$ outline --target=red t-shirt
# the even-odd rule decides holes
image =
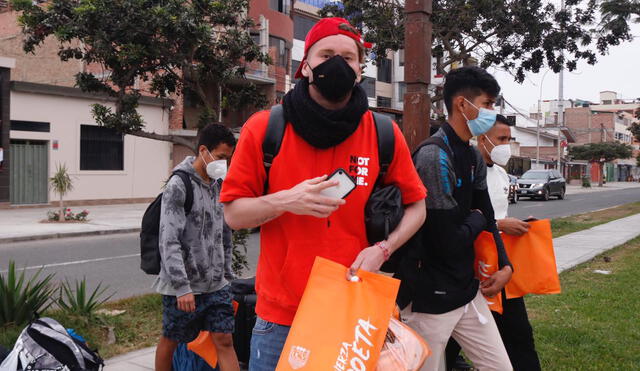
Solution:
[[[312,265],[316,256],[321,256],[347,266],[351,265],[361,250],[368,246],[364,221],[364,209],[379,172],[377,135],[372,113],[368,111],[363,116],[359,126],[351,136],[337,146],[327,149],[317,149],[298,136],[291,125],[286,126],[281,148],[272,165],[269,176],[269,194],[291,188],[305,180],[331,173],[339,168],[344,168],[356,181],[358,187],[345,198],[346,203],[326,219],[287,213],[261,226],[260,254],[257,269],[256,289],[258,296],[256,313],[265,320],[283,325],[291,325],[309,276]],[[264,168],[262,147],[270,111],[262,111],[253,115],[243,127],[240,138],[221,192],[220,201],[226,203],[242,198],[252,198],[262,196],[266,173]],[[394,123],[395,153],[384,183],[397,185],[401,191],[404,204],[410,204],[426,198],[426,190],[414,167],[408,147],[399,128]]]

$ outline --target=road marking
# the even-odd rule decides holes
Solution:
[[[34,266],[23,268],[25,270],[30,270],[43,268],[43,269],[55,267],[72,265],[81,264],[104,261],[120,259],[135,257],[139,257],[140,255],[139,253],[137,254],[122,255],[118,256],[101,258],[81,260],[59,263],[49,264]],[[0,272],[1,273],[7,273],[9,270],[4,270]]]

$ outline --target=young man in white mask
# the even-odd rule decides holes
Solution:
[[[230,231],[224,224],[222,205],[219,201],[221,183],[226,174],[227,163],[233,152],[236,142],[235,138],[229,129],[219,124],[211,124],[200,130],[196,156],[189,156],[173,170],[188,173],[193,191],[193,200],[190,212],[186,213],[185,208],[187,190],[180,176],[172,176],[167,183],[162,198],[159,234],[159,245],[161,257],[161,271],[153,286],[157,292],[163,295],[163,332],[156,351],[156,371],[172,370],[172,356],[179,342],[187,343],[195,339],[201,330],[211,331],[218,354],[219,368],[224,371],[240,370],[233,346],[232,337],[234,326],[232,299],[229,282],[234,277],[231,269],[232,251]]]
[[[507,217],[508,202],[509,178],[504,168],[511,156],[510,145],[512,124],[503,115],[497,115],[496,124],[488,132],[478,137],[478,147],[487,166],[487,183],[498,229],[504,233],[519,236],[528,232],[529,224],[516,218]],[[532,328],[529,322],[523,297],[507,299],[503,293],[503,315],[492,312],[511,362],[515,370],[540,370],[540,364],[535,348]],[[515,270],[519,269],[516,264]]]

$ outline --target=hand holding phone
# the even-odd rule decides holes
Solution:
[[[328,177],[327,181],[335,180],[339,182],[338,185],[331,187],[325,189],[319,192],[324,196],[339,199],[343,199],[350,194],[356,187],[356,183],[354,179],[342,168],[338,168]]]

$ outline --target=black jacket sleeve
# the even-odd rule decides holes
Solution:
[[[426,235],[435,246],[439,246],[438,254],[442,256],[460,256],[460,249],[469,249],[477,236],[486,226],[487,221],[482,213],[472,212],[465,217],[461,217],[457,203],[453,196],[453,187],[455,187],[455,172],[446,154],[438,146],[430,145],[422,148],[415,156],[416,167],[421,178],[427,189],[427,196],[426,201],[428,213],[425,229]]]

